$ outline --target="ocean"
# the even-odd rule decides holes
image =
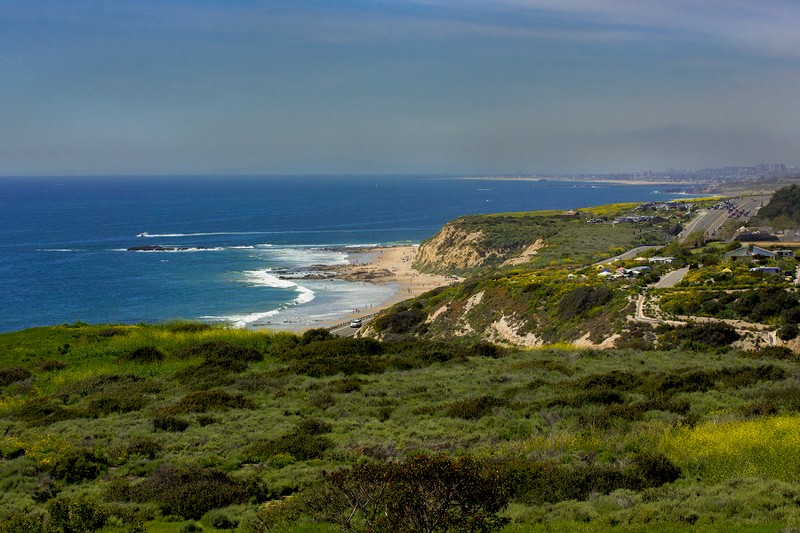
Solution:
[[[388,301],[395,288],[354,282],[302,279],[311,265],[347,263],[356,247],[417,243],[435,234],[449,220],[466,214],[575,208],[616,202],[669,200],[676,195],[656,192],[652,186],[579,182],[470,180],[425,176],[360,176],[180,177],[70,177],[0,178],[0,331],[81,321],[92,323],[151,323],[177,319],[200,320],[243,327],[268,327],[272,329],[298,329],[331,320],[357,308]],[[149,245],[159,251],[128,251]]]

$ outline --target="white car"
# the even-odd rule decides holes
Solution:
[[[353,328],[360,328],[362,325],[362,320],[360,319],[352,319],[350,322],[350,327]]]

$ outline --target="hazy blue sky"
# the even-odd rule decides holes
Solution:
[[[538,172],[630,171],[783,162],[800,163],[800,2],[768,0],[494,0],[316,0],[259,1],[255,0],[3,0],[0,4],[0,175],[24,174]]]

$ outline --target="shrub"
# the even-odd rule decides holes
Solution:
[[[162,361],[165,357],[164,353],[156,347],[144,346],[135,349],[122,355],[120,358],[125,361],[129,361],[143,363],[149,363]]]
[[[671,483],[677,480],[681,474],[681,470],[664,455],[660,453],[640,453],[633,456],[628,474],[632,479],[631,485],[638,485],[638,488],[644,488],[657,487],[667,483]]]
[[[739,335],[733,327],[726,323],[718,322],[711,323],[701,323],[699,324],[691,323],[685,326],[674,328],[665,332],[660,339],[660,345],[664,348],[682,346],[691,348],[695,346],[703,348],[716,348],[728,346],[740,338]]]
[[[415,455],[400,463],[368,463],[323,475],[309,502],[310,509],[323,519],[340,523],[345,530],[349,530],[354,519],[361,519],[367,531],[384,532],[404,531],[409,532],[488,532],[500,530],[509,520],[499,515],[508,505],[510,493],[506,479],[477,459],[468,456],[452,459],[442,455]]]
[[[174,322],[166,325],[166,327],[169,331],[179,333],[183,332],[186,333],[194,333],[211,330],[214,327],[209,324],[197,322]]]
[[[108,461],[87,448],[74,448],[66,451],[56,457],[51,467],[50,472],[55,479],[60,479],[67,483],[75,483],[85,480],[92,480],[98,477],[108,466]]]
[[[84,532],[95,531],[105,526],[108,519],[107,514],[95,503],[83,500],[73,501],[61,499],[50,500],[46,507],[49,514],[49,526],[47,531],[70,532]]]
[[[37,398],[24,403],[12,411],[13,416],[28,423],[31,426],[45,426],[56,422],[81,417],[80,413],[73,410],[64,408],[53,402],[48,398]]]
[[[800,332],[796,324],[787,324],[782,327],[777,331],[777,335],[781,340],[786,341],[792,340],[796,338]]]
[[[245,397],[240,393],[236,394],[232,394],[222,390],[212,390],[210,391],[202,391],[192,392],[183,397],[178,403],[172,406],[162,409],[160,413],[167,414],[202,413],[213,410],[242,409],[251,409],[255,408],[255,403],[250,399]]]
[[[293,432],[274,439],[264,439],[255,442],[245,449],[243,455],[243,460],[247,462],[264,462],[269,461],[271,457],[284,454],[300,460],[306,460],[318,458],[327,449],[333,446],[333,441],[323,435],[331,431],[332,427],[329,423],[314,419],[307,419],[300,422]]]
[[[176,356],[181,359],[185,359],[199,357],[204,357],[210,361],[233,361],[258,362],[263,360],[263,354],[254,348],[236,345],[221,341],[212,341],[187,347],[176,352]]]
[[[162,446],[155,440],[148,438],[137,438],[131,440],[128,444],[126,450],[129,455],[138,455],[153,460],[162,450]]]
[[[254,499],[260,499],[265,496],[263,488],[252,480],[232,478],[220,470],[191,465],[177,466],[170,464],[163,464],[156,469],[145,481],[130,488],[129,496],[132,500],[141,502],[152,501],[158,503],[163,514],[177,515],[186,518],[197,519],[210,510],[230,505],[244,503]]]
[[[43,359],[34,362],[34,366],[41,372],[48,372],[65,368],[67,365],[66,363],[55,359]]]
[[[172,432],[183,432],[188,428],[189,422],[185,419],[170,415],[162,414],[157,414],[153,420],[153,426],[155,430],[160,430]]]
[[[415,306],[407,309],[401,308],[395,311],[391,310],[377,317],[372,323],[377,331],[392,334],[402,335],[413,332],[420,324],[423,324],[427,317],[427,313]]]
[[[756,351],[747,352],[750,356],[759,358],[770,359],[776,359],[792,361],[797,360],[798,355],[789,348],[781,346],[765,346]]]
[[[556,311],[556,315],[562,320],[568,320],[575,317],[584,316],[593,309],[607,303],[611,300],[613,293],[612,289],[604,286],[594,287],[582,285],[563,295],[559,302]]]
[[[476,420],[490,414],[495,407],[500,407],[508,405],[508,401],[504,399],[487,396],[477,397],[454,402],[449,405],[446,410],[447,416],[471,420]]]
[[[16,382],[22,381],[28,379],[32,376],[31,372],[22,367],[16,366],[7,368],[0,369],[0,387],[4,387]]]
[[[326,328],[316,328],[314,329],[310,329],[304,332],[301,337],[301,343],[306,344],[322,341],[331,340],[336,337]]]

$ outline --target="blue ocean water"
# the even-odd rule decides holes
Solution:
[[[286,279],[285,273],[300,273],[311,265],[345,263],[351,246],[417,243],[435,234],[445,222],[465,214],[572,208],[616,202],[672,199],[673,195],[654,192],[652,186],[527,181],[466,180],[435,177],[274,176],[270,177],[102,177],[0,178],[0,331],[71,322],[112,323],[156,322],[179,318],[224,321],[240,326],[268,325],[275,328],[309,325],[387,300],[393,291],[391,287],[328,280]],[[153,244],[181,251],[131,252],[127,248]]]

